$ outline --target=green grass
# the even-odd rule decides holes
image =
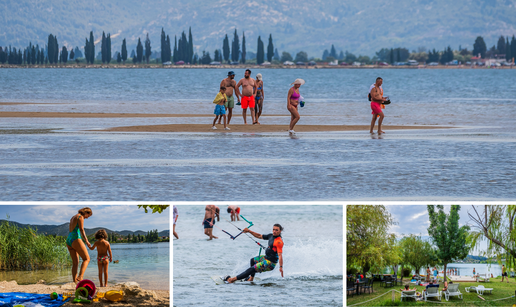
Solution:
[[[374,282],[374,293],[362,293],[352,297],[348,295],[346,301],[346,307],[351,305],[367,301],[375,298],[377,299],[356,306],[511,306],[516,303],[516,298],[512,298],[496,301],[493,300],[514,296],[516,288],[516,281],[513,277],[508,283],[501,283],[501,277],[491,279],[489,283],[464,282],[460,282],[459,290],[463,295],[463,299],[456,297],[451,297],[449,301],[445,300],[444,293],[440,304],[436,298],[428,299],[433,302],[415,301],[411,299],[401,302],[399,293],[395,292],[395,299],[393,303],[391,293],[385,294],[393,289],[398,290],[404,287],[399,283],[391,288],[387,288],[380,286],[380,282]],[[493,288],[492,294],[485,294],[482,296],[485,300],[480,299],[476,293],[469,293],[465,291],[465,287],[477,285],[483,285],[487,288]],[[418,292],[421,292],[426,288],[422,286],[416,286]],[[409,279],[404,279],[403,284],[408,283]],[[443,287],[443,284],[440,284],[440,291]],[[412,284],[409,288],[415,288]],[[384,293],[383,297],[377,298]]]
[[[71,264],[71,260],[63,238],[50,236],[40,235],[32,228],[20,228],[4,220],[0,225],[0,269],[15,270],[26,270],[49,269],[61,268]]]

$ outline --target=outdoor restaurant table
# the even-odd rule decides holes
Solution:
[[[354,283],[357,285],[357,295],[360,295],[360,288],[364,286],[366,283],[366,281],[359,281]]]

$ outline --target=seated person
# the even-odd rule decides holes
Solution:
[[[435,280],[431,280],[431,282],[426,286],[426,290],[427,289],[431,287],[439,287],[439,284],[436,283]]]
[[[446,280],[444,283],[444,287],[442,291],[446,291],[448,288],[448,283]],[[450,282],[451,285],[453,282]]]
[[[408,284],[406,284],[404,289],[400,289],[400,291],[412,291],[417,290],[415,286],[414,289],[410,289]]]

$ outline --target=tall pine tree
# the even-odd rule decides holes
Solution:
[[[229,40],[227,34],[226,35],[223,41],[223,56],[225,61],[228,62],[229,62],[230,50],[229,44]]]
[[[101,45],[101,59],[103,64],[105,64],[107,61],[107,42],[106,37],[104,32],[104,30],[102,34]]]
[[[509,41],[509,37],[507,35],[506,40],[506,61],[508,61],[508,62],[512,60],[511,45]]]
[[[111,51],[111,38],[109,32],[106,39],[107,46],[106,51],[106,60],[107,64],[109,64],[112,58]]]
[[[231,60],[234,62],[238,62],[240,54],[240,47],[239,38],[237,32],[237,31],[235,28],[234,36],[232,44],[231,53]]]
[[[175,36],[175,40],[173,56],[173,61],[174,63],[179,61],[178,56],[179,58],[178,51],[177,40],[177,36]]]
[[[136,50],[136,59],[137,63],[142,63],[143,57],[143,46],[139,37]]]
[[[122,43],[121,54],[121,58],[123,62],[124,66],[125,64],[126,59],[127,61],[127,52],[126,39],[124,38]]]
[[[506,54],[506,48],[505,39],[503,35],[501,35],[497,43],[497,46],[498,54]]]
[[[163,63],[167,61],[166,58],[166,46],[165,48],[166,42],[166,35],[163,28],[162,27],[161,38],[161,62]]]
[[[274,48],[273,43],[272,34],[270,34],[268,43],[267,52],[267,59],[270,63],[272,61],[274,54]]]
[[[151,48],[151,43],[148,32],[146,37],[145,44],[145,57],[147,64],[149,64],[149,60],[152,53]]]
[[[245,38],[245,34],[243,31],[242,46],[241,57],[241,61],[244,65],[246,61],[246,48],[245,44],[246,46]]]
[[[256,56],[258,66],[264,62],[264,45],[262,41],[260,36],[259,35],[257,42],[257,54]]]
[[[193,58],[193,38],[191,30],[191,26],[189,29],[188,46],[188,52],[187,63],[191,63]]]

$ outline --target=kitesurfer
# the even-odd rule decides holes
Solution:
[[[266,240],[268,240],[268,245],[263,256],[258,256],[250,259],[250,268],[235,277],[227,276],[223,279],[229,283],[244,279],[250,281],[254,279],[255,274],[273,270],[279,261],[280,266],[279,270],[283,278],[283,260],[282,255],[283,241],[281,235],[283,228],[280,224],[274,224],[272,233],[268,234],[261,234],[251,231],[247,227],[242,232],[251,234],[256,238]]]

